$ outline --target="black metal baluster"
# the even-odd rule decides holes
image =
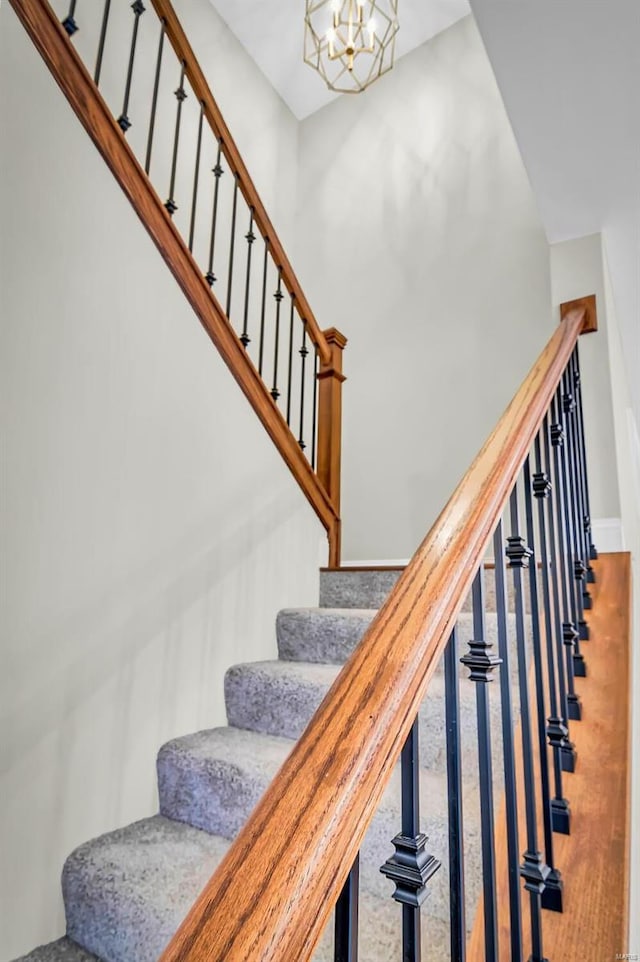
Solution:
[[[575,690],[574,673],[581,674],[579,666],[582,656],[577,646],[578,633],[575,627],[575,597],[569,526],[566,463],[566,435],[563,426],[560,422],[560,404],[557,394],[552,404],[552,416],[557,419],[557,423],[551,425],[555,483],[557,494],[555,501],[558,541],[559,572],[562,595],[562,622],[560,631],[565,653],[565,665],[567,684],[566,717],[570,720],[579,720],[581,716],[581,702]]]
[[[420,908],[427,895],[427,883],[439,868],[441,863],[426,851],[427,836],[420,832],[419,751],[419,722],[417,717],[402,750],[401,761],[402,799],[402,831],[392,841],[397,852],[384,863],[380,870],[384,875],[395,883],[393,898],[401,904],[403,909],[403,962],[421,962],[421,919]]]
[[[198,128],[195,165],[194,174],[190,223],[188,247],[191,253],[193,250],[193,245],[195,226],[200,166],[202,135],[204,112],[204,102],[201,101]]]
[[[581,460],[579,454],[579,423],[578,396],[580,389],[580,377],[576,379],[575,352],[570,361],[570,370],[566,373],[570,384],[574,384],[574,392],[572,396],[574,403],[569,415],[571,430],[571,442],[570,451],[575,493],[574,507],[576,515],[575,523],[580,564],[575,572],[581,584],[577,587],[581,604],[581,616],[578,627],[581,640],[589,640],[589,628],[584,616],[584,610],[592,608],[592,601],[587,584],[595,582],[595,573],[590,562],[590,551],[588,535],[590,530],[590,522],[584,498],[584,485],[581,473]]]
[[[317,397],[318,375],[318,366],[319,362],[317,345],[314,349],[313,389],[312,406],[312,413],[311,466],[314,471],[316,467],[317,445],[317,439],[316,435],[317,427]]]
[[[264,240],[265,245],[264,250],[263,275],[261,305],[261,319],[260,328],[259,351],[259,363],[258,365],[259,373],[262,377],[263,365],[264,337],[265,329],[266,299],[268,261],[269,244],[266,236]]]
[[[562,634],[562,622],[560,606],[561,559],[559,553],[555,519],[555,505],[557,500],[562,498],[557,476],[556,483],[547,502],[549,546],[550,580],[552,592],[554,620],[553,625],[553,635],[555,642],[557,658],[558,687],[560,716],[564,725],[568,729],[568,693],[564,654],[564,640]],[[562,427],[555,422],[555,397],[549,413],[551,424],[545,418],[545,429],[543,433],[545,462],[548,475],[552,477],[552,466],[551,449],[556,449],[562,438]],[[562,766],[565,771],[571,772],[575,771],[576,755],[574,746],[567,737],[564,741],[561,754]]]
[[[547,545],[545,501],[549,498],[552,486],[542,461],[540,434],[548,431],[548,419],[546,415],[543,425],[535,440],[535,450],[536,472],[533,479],[532,490],[538,502],[538,526],[540,541],[540,549],[547,665],[551,713],[547,720],[547,736],[553,751],[554,773],[554,796],[550,802],[552,830],[565,834],[570,834],[570,810],[568,801],[563,797],[562,760],[562,753],[569,732],[563,720],[558,713],[558,700],[549,579],[549,553]]]
[[[77,0],[71,0],[68,14],[67,15],[62,22],[62,24],[67,33],[70,37],[78,30],[78,26],[75,20],[75,12]]]
[[[334,962],[357,962],[358,958],[359,890],[359,857],[357,855],[335,907],[334,948]]]
[[[282,286],[282,268],[278,266],[278,280],[277,289],[274,295],[276,303],[275,335],[274,352],[273,381],[273,385],[270,392],[273,399],[277,401],[280,395],[280,392],[277,385],[278,379],[279,340],[280,332],[280,317],[281,303],[283,299]]]
[[[567,392],[572,392],[574,403],[570,418],[571,432],[571,441],[570,454],[573,472],[575,491],[575,501],[574,508],[576,541],[579,547],[578,552],[581,560],[586,567],[586,583],[593,583],[595,579],[595,573],[590,563],[589,536],[590,524],[584,499],[584,488],[582,475],[579,442],[579,422],[578,401],[580,390],[580,378],[576,368],[574,351],[570,360],[567,376],[569,386]],[[583,618],[577,625],[581,641],[589,639],[589,631],[587,623]]]
[[[449,849],[449,883],[451,960],[455,962],[466,962],[466,923],[464,869],[464,845],[460,732],[460,704],[458,670],[458,651],[457,628],[454,628],[445,651],[444,661],[445,677],[445,700]]]
[[[500,518],[494,532],[493,543],[495,566],[495,578],[498,648],[501,664],[499,676],[500,685],[506,821],[507,837],[507,862],[508,870],[511,962],[522,962],[522,918],[520,897],[518,819],[518,812],[515,765],[514,734],[509,644],[507,625],[507,610],[506,571],[504,557],[503,524]]]
[[[248,334],[248,319],[250,291],[252,248],[256,238],[253,228],[254,224],[254,207],[250,206],[250,220],[248,232],[245,236],[247,243],[247,264],[245,286],[243,329],[240,338],[243,345],[246,349],[251,340]]]
[[[134,62],[140,18],[145,9],[142,0],[136,0],[131,5],[134,15],[134,21],[125,88],[124,98],[122,110],[117,122],[124,134],[131,126],[131,122],[128,116],[128,111]]]
[[[543,908],[562,912],[563,885],[560,872],[555,868],[550,798],[550,784],[545,721],[547,717],[544,690],[543,656],[540,624],[536,543],[533,509],[533,492],[530,463],[528,455],[523,468],[525,502],[526,530],[528,543],[533,551],[529,568],[529,587],[532,628],[532,638],[537,710],[536,714],[540,770],[545,861],[549,870],[541,899]]]
[[[560,447],[560,457],[563,497],[562,501],[564,514],[566,537],[567,571],[571,610],[571,618],[566,618],[562,629],[566,636],[567,655],[571,654],[571,669],[573,674],[580,677],[586,677],[587,671],[585,660],[580,648],[579,624],[584,623],[582,592],[582,581],[586,569],[580,557],[579,537],[577,536],[576,497],[572,453],[572,413],[575,408],[575,401],[569,389],[568,378],[568,370],[565,370],[558,403],[558,412],[562,411],[564,422],[564,442]],[[573,720],[580,720],[582,716],[581,704],[571,680],[569,695],[569,717]]]
[[[157,56],[151,107],[150,118],[145,161],[145,172],[149,174],[151,160],[157,105],[164,42],[166,26],[166,22],[163,17],[161,21],[161,25]]]
[[[305,319],[302,319],[303,329],[302,345],[299,352],[301,359],[301,376],[300,407],[299,434],[298,443],[303,452],[306,446],[304,440],[304,413],[305,391],[305,371],[306,359],[309,353],[306,345],[307,323]]]
[[[235,244],[237,208],[237,203],[239,180],[237,172],[234,176],[234,185],[232,209],[231,234],[228,274],[227,290],[226,311],[227,316],[230,320],[231,314],[231,307]]]
[[[496,902],[496,874],[494,836],[494,812],[491,743],[490,710],[487,684],[495,667],[500,664],[500,657],[491,653],[492,644],[486,641],[484,586],[484,566],[480,565],[474,581],[472,590],[474,639],[469,641],[469,653],[459,660],[470,669],[470,679],[476,683],[476,696],[478,743],[481,828],[485,957],[485,962],[497,962],[498,955],[497,911]]]
[[[518,487],[517,482],[510,497],[510,534],[507,545],[506,554],[513,577],[515,610],[518,675],[521,715],[521,728],[527,846],[520,869],[520,874],[524,880],[525,889],[529,891],[532,953],[528,962],[544,962],[542,937],[541,900],[550,871],[538,848],[538,838],[532,731],[528,683],[528,666],[525,623],[525,607],[523,577],[523,569],[528,569],[533,552],[519,533]],[[546,752],[543,735],[542,750]]]
[[[208,269],[205,278],[211,288],[217,280],[217,278],[213,271],[216,238],[218,205],[220,179],[224,172],[221,165],[222,147],[221,141],[218,140],[216,163],[212,169],[215,178],[210,240],[209,250]]]
[[[595,560],[599,557],[596,547],[591,539],[591,523],[590,500],[588,482],[588,476],[586,458],[586,450],[584,426],[584,417],[582,401],[582,392],[578,344],[576,345],[574,349],[575,365],[577,377],[578,426],[580,459],[584,493],[584,502],[586,507],[585,524],[588,528],[589,560]]]
[[[290,426],[291,414],[292,373],[293,353],[293,340],[294,320],[295,294],[290,294],[290,319],[289,340],[288,363],[287,396],[286,419],[288,427]]]
[[[100,80],[103,56],[107,30],[110,13],[111,0],[106,0],[103,15],[100,33],[94,76],[94,80],[97,86]]]
[[[182,108],[183,104],[187,97],[187,94],[184,88],[184,81],[186,65],[185,61],[182,61],[179,85],[175,92],[177,102],[175,130],[169,193],[169,197],[164,206],[172,217],[178,208],[174,196],[180,133]]]

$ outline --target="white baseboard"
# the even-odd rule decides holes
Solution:
[[[392,560],[380,559],[374,560],[345,560],[341,561],[341,567],[345,568],[356,567],[378,567],[382,568],[405,567],[409,564],[410,559],[394,559]]]
[[[602,518],[591,520],[591,533],[593,542],[597,550],[602,553],[625,551],[624,535],[621,518]]]

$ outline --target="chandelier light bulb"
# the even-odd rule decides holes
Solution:
[[[394,66],[395,40],[398,29],[398,0],[305,0],[305,41],[304,60],[320,74],[329,88],[338,92],[359,93]]]

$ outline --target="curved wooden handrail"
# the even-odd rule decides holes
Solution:
[[[179,60],[185,64],[185,73],[197,98],[204,106],[205,115],[221,145],[232,172],[238,176],[239,187],[248,205],[254,209],[254,219],[263,236],[268,238],[269,246],[277,266],[282,268],[282,279],[290,294],[294,296],[302,317],[306,320],[308,333],[318,350],[322,362],[330,363],[330,347],[316,319],[257,191],[240,153],[226,124],[170,0],[150,0],[159,17],[166,22],[166,34]]]
[[[585,322],[585,309],[571,310],[551,338],[496,427],[416,553],[280,771],[162,957],[162,962],[302,962],[311,958],[397,760],[484,552]]]
[[[339,520],[337,503],[328,493],[311,467],[253,365],[218,301],[206,282],[195,260],[121,131],[90,75],[48,2],[40,0],[10,0],[13,8],[68,101],[126,195],[156,245],[203,326],[288,466],[301,489],[327,531],[333,556],[339,541]],[[326,359],[332,359],[327,339],[321,334],[317,349],[326,351]],[[169,4],[163,3],[163,16],[169,17]],[[197,77],[200,71],[192,66],[191,70]]]

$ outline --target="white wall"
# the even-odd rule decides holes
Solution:
[[[228,664],[275,654],[274,614],[284,605],[317,603],[317,566],[325,538],[310,508],[190,310],[160,257],[41,62],[7,3],[0,8],[0,268],[1,605],[0,642],[0,956],[4,961],[64,932],[59,877],[65,855],[79,842],[156,810],[154,756],[166,738],[225,722],[222,677]],[[285,238],[293,225],[296,124],[204,0],[179,4],[248,162]],[[257,114],[265,120],[253,133]]]
[[[595,294],[598,314],[598,331],[580,338],[579,345],[591,516],[597,527],[603,528],[602,521],[607,518],[607,528],[613,528],[620,518],[620,505],[613,412],[612,389],[608,337],[608,316],[603,267],[601,235],[595,234],[589,236],[552,245],[550,249],[551,259],[552,294],[554,310],[558,311],[560,304],[585,295]],[[613,545],[611,550],[621,550],[622,544]]]
[[[301,124],[297,253],[301,277],[323,323],[336,325],[351,339],[345,353],[345,396],[343,502],[345,559],[410,557],[512,396],[557,322],[551,315],[548,246],[493,74],[473,20],[468,17],[400,60],[393,71],[359,98],[341,98]]]
[[[640,945],[640,711],[639,707],[640,685],[640,438],[632,407],[632,398],[627,379],[623,344],[618,321],[618,310],[609,275],[606,249],[604,255],[605,266],[604,277],[608,324],[608,333],[617,459],[620,483],[620,500],[625,546],[632,554],[633,599],[632,612],[632,718],[631,741],[632,764],[631,771],[631,850],[630,857],[631,877],[629,950],[635,953]]]

